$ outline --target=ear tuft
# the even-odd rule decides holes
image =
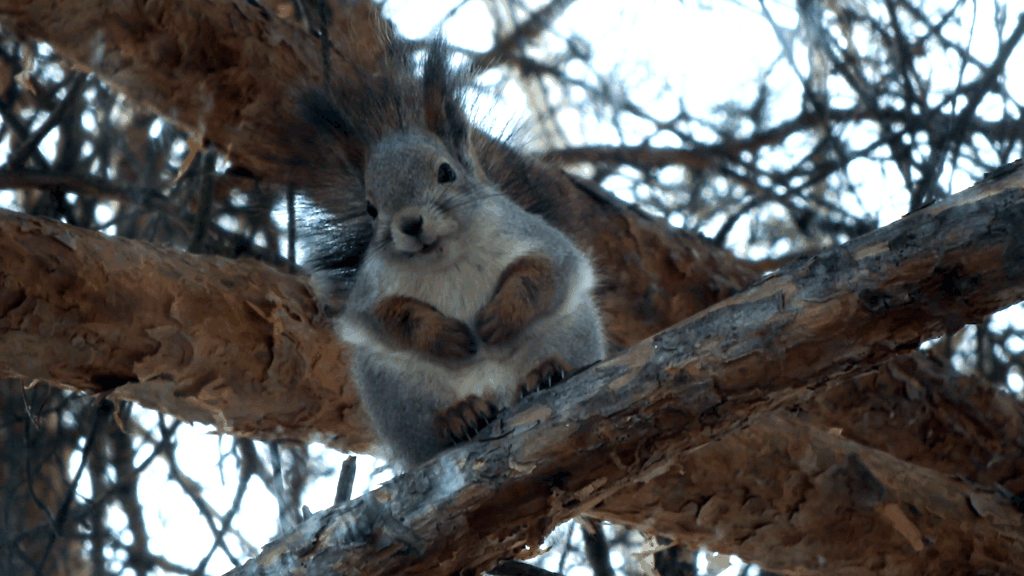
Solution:
[[[465,82],[463,75],[453,70],[450,64],[451,51],[441,38],[435,38],[429,45],[423,73],[423,105],[427,129],[438,136],[459,158],[464,164],[472,165],[469,139],[471,130],[468,118],[462,108],[461,95]]]

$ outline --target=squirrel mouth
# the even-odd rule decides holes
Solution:
[[[433,243],[429,244],[425,244],[420,251],[421,254],[430,254],[436,251],[440,246],[440,241],[436,239]]]

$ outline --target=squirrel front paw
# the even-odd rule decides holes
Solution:
[[[542,361],[532,370],[527,375],[519,387],[519,392],[521,398],[536,391],[551,387],[565,379],[570,370],[570,366],[559,357],[553,356]]]
[[[543,256],[534,255],[520,258],[506,268],[499,279],[495,293],[490,302],[479,311],[476,317],[477,333],[486,344],[495,345],[505,343],[521,332],[532,321],[549,310],[555,298],[555,277],[553,265],[549,259]]]
[[[510,313],[505,310],[509,307],[496,306],[493,302],[479,311],[476,318],[477,331],[482,341],[491,345],[497,345],[508,341],[522,329],[521,322],[515,322]]]
[[[445,318],[443,323],[438,326],[432,335],[433,340],[423,343],[428,345],[428,353],[443,359],[458,360],[472,356],[476,351],[476,344],[471,330],[465,323],[451,318]]]
[[[437,417],[435,422],[442,435],[452,444],[468,440],[491,421],[496,415],[498,410],[496,405],[476,395],[472,395],[458,402],[441,412]]]
[[[393,341],[401,346],[414,349],[447,360],[461,360],[473,355],[477,349],[471,329],[463,322],[445,315],[429,304],[413,298],[402,296],[392,296],[382,300],[376,307],[374,311],[383,332]]]

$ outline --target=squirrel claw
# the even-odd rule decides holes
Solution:
[[[556,371],[550,373],[542,380],[540,384],[541,388],[548,388],[564,380],[565,376],[565,370],[559,367]]]
[[[435,423],[450,444],[456,444],[470,439],[486,426],[495,416],[498,410],[495,404],[478,396],[472,395],[458,402],[441,412],[437,417]]]
[[[539,390],[550,388],[564,380],[570,367],[560,358],[553,356],[544,360],[528,373],[525,379],[519,386],[519,392],[521,398]]]

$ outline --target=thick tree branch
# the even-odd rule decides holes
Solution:
[[[1024,554],[1024,517],[990,487],[975,487],[799,421],[780,410],[803,400],[834,377],[863,375],[889,356],[1024,298],[1024,240],[1015,232],[1024,212],[1024,163],[1017,171],[911,215],[886,228],[790,266],[751,289],[702,312],[560,386],[525,401],[482,432],[477,440],[449,451],[348,506],[323,511],[232,574],[320,573],[343,566],[358,574],[424,574],[488,568],[505,558],[535,555],[545,535],[560,522],[585,512],[601,517],[602,503],[617,500],[617,493],[638,486],[673,486],[671,493],[644,490],[646,515],[639,526],[684,539],[692,528],[729,534],[720,550],[739,553],[772,569],[803,573],[865,574],[1017,572]],[[734,475],[705,475],[700,466],[712,456],[722,461],[708,469],[741,471],[744,478],[768,478],[758,491],[732,493]],[[665,498],[682,498],[688,485],[718,484],[711,498],[691,506],[673,507]],[[732,532],[727,521],[739,517],[750,522],[745,533]],[[672,513],[691,519],[673,527],[657,520]],[[780,468],[793,471],[775,482]]]
[[[257,263],[190,255],[8,212],[0,228],[0,363],[5,373],[61,381],[86,390],[114,390],[117,397],[136,399],[187,418],[212,421],[238,434],[270,434],[298,437],[337,431],[341,445],[357,446],[366,440],[365,428],[344,378],[343,352],[330,337],[304,283]],[[895,350],[913,348],[917,342],[1018,300],[1022,293],[1022,253],[1016,227],[1022,214],[1022,172],[1019,165],[971,191],[910,216],[888,228],[808,260],[672,330],[642,344],[594,373],[607,382],[609,373],[633,364],[646,388],[631,396],[652,428],[631,431],[633,407],[619,408],[599,398],[590,406],[559,405],[557,414],[580,414],[568,430],[604,423],[606,439],[632,439],[623,446],[602,449],[621,465],[646,432],[654,444],[663,436],[709,428],[730,431],[742,422],[805,403],[823,426],[831,405],[810,407],[808,392],[831,376],[860,374]],[[563,433],[519,445],[523,462],[546,450],[570,452],[555,459],[561,469],[547,480],[552,481],[572,470],[575,478],[608,477],[609,469],[589,470],[571,465],[575,451],[588,445]],[[642,495],[610,499],[590,513],[630,522],[630,512],[615,503],[680,493],[678,482],[663,486],[654,478]],[[632,522],[670,534],[676,525],[665,512],[633,512]],[[1001,450],[1013,462],[1020,453],[1020,414],[1005,431],[1014,439]],[[851,430],[851,436],[889,450],[886,439],[869,425]],[[694,376],[702,379],[665,406],[658,397]],[[900,454],[941,470],[943,454]],[[603,395],[600,386],[583,397],[615,395],[632,377],[620,376]],[[984,480],[1019,479],[1020,471],[1006,465],[998,476]],[[995,438],[984,461],[995,462],[1002,439]],[[949,472],[969,470],[974,458],[965,458]],[[752,559],[770,558],[741,547],[736,551]],[[526,406],[526,417],[548,408]],[[684,358],[663,358],[675,347]],[[616,432],[613,423],[622,420],[628,431]],[[490,433],[501,435],[508,419]],[[698,399],[697,407],[686,408],[688,398]],[[671,455],[699,444],[670,449]],[[492,551],[497,560],[510,550]],[[578,394],[579,383],[563,394]],[[624,477],[617,491],[631,485]]]
[[[258,262],[189,254],[144,242],[109,236],[18,213],[0,211],[0,375],[39,379],[82,391],[109,393],[189,420],[215,424],[222,432],[267,438],[316,439],[350,450],[366,450],[369,438],[366,421],[352,387],[347,384],[347,360],[305,281]]]
[[[259,3],[242,0],[163,0],[141,3],[94,0],[0,0],[0,23],[9,31],[48,42],[63,56],[97,75],[127,95],[137,105],[150,106],[178,125],[231,151],[232,159],[260,175],[278,172],[288,155],[263,136],[274,132],[300,89],[324,83],[323,46],[309,23],[283,19],[268,10],[286,2]],[[369,0],[348,0],[339,6],[327,31],[332,45],[330,65],[334,74],[354,74],[357,69],[368,73],[387,59],[382,56],[394,31],[380,13],[380,7]]]
[[[861,443],[855,454],[878,459],[886,474],[911,474],[931,478],[922,484],[904,484],[924,497],[930,497],[933,481],[940,491],[959,486],[966,499],[976,491],[989,494],[997,484],[1015,494],[1024,494],[1024,408],[1017,398],[982,382],[957,374],[947,363],[918,353],[893,357],[874,370],[809,388],[798,400],[773,407],[773,413],[754,417],[746,428],[724,439],[681,454],[671,473],[628,486],[600,504],[590,515],[637,527],[647,532],[666,534],[689,549],[728,550],[766,566],[797,567],[821,551],[824,558],[839,558],[849,553],[866,558],[900,546],[901,535],[884,530],[874,535],[862,532],[873,525],[870,511],[858,509],[856,489],[841,498],[820,464],[831,460],[836,465],[847,456],[848,439]],[[921,537],[937,543],[944,527],[931,524]],[[846,553],[850,543],[866,537],[873,540],[860,549]],[[850,521],[843,521],[836,505],[849,504]],[[970,556],[971,546],[957,546],[947,552]],[[812,459],[804,448],[804,441],[816,445]],[[865,565],[853,573],[874,573]],[[878,539],[893,538],[893,543],[878,545]],[[941,538],[955,539],[959,536],[946,531]],[[832,564],[820,571],[834,574]],[[916,506],[918,495],[906,500]]]
[[[337,445],[358,449],[368,438],[361,412],[345,379],[344,354],[318,316],[306,284],[259,263],[185,254],[141,242],[115,238],[20,214],[8,213],[0,221],[0,362],[3,372],[67,383],[81,390],[107,391],[187,418],[211,422],[237,434],[308,439],[336,434]],[[804,262],[789,290],[810,290],[820,302],[812,307],[793,295],[763,299],[766,285],[792,282],[793,275],[776,277],[707,314],[729,314],[734,326],[711,325],[731,336],[723,350],[737,356],[729,368],[752,380],[741,385],[730,375],[721,375],[722,387],[738,387],[749,404],[745,413],[735,406],[700,415],[714,423],[714,413],[755,418],[795,410],[809,415],[808,427],[841,429],[850,437],[913,463],[984,482],[1004,482],[1017,492],[1024,484],[1019,404],[995,402],[999,397],[953,395],[932,409],[921,397],[970,387],[939,376],[917,383],[927,366],[888,367],[887,389],[874,391],[883,377],[864,379],[871,364],[890,353],[1014,301],[1020,294],[1022,252],[1013,231],[1021,214],[1021,172],[1008,167],[1000,178],[951,200],[955,210],[942,206],[916,213],[882,232]],[[629,484],[589,513],[667,534],[692,544],[707,544],[711,535],[693,515],[711,495],[730,501],[741,517],[733,520],[744,531],[770,532],[759,515],[749,519],[745,492],[722,496],[723,477],[705,477],[702,485],[681,483],[663,474],[645,484]],[[660,434],[696,429],[697,415],[672,409],[658,411]],[[689,337],[660,337],[658,342],[721,346],[721,335],[701,328],[689,323]],[[714,545],[766,563],[773,559],[762,548],[736,545],[729,536]],[[683,470],[716,469],[698,459],[677,464]],[[816,374],[847,377],[841,386],[822,388],[824,380]],[[640,359],[651,351],[649,341],[619,360]],[[712,375],[706,354],[697,350],[699,374]],[[738,330],[762,331],[760,342],[743,341]],[[795,464],[776,458],[776,478]],[[762,486],[767,468],[760,468],[750,481]],[[779,385],[798,386],[799,392],[771,393]],[[793,501],[777,503],[780,523]],[[727,443],[703,452],[734,451],[736,445]],[[863,340],[858,348],[839,338],[857,335]],[[863,411],[846,408],[854,399],[864,399]],[[981,430],[978,423],[995,418],[997,424]],[[890,273],[888,281],[861,276]],[[658,367],[651,365],[647,377],[656,378]],[[870,415],[880,396],[886,403]],[[664,378],[681,377],[673,368]],[[743,476],[728,477],[735,487]],[[801,358],[820,362],[807,367]],[[661,502],[654,512],[645,504]],[[574,440],[561,449],[580,447]],[[814,284],[828,279],[834,287]]]

